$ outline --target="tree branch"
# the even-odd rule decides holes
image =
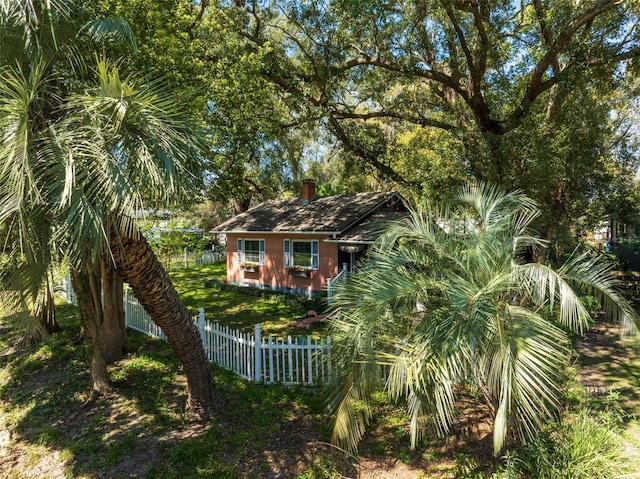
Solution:
[[[349,136],[335,116],[331,113],[328,114],[329,125],[331,130],[346,149],[360,158],[365,162],[373,167],[384,176],[406,187],[417,186],[406,178],[399,174],[389,166],[385,164],[378,159],[373,157],[363,148],[359,145]]]
[[[395,63],[388,62],[379,58],[374,58],[369,55],[364,54],[360,56],[331,67],[331,73],[342,72],[355,67],[362,66],[375,66],[387,70],[405,74],[409,73],[417,77],[434,81],[450,88],[463,97],[467,101],[469,97],[468,92],[451,76],[433,69],[429,70],[421,69],[415,67],[411,68]]]
[[[453,12],[450,6],[450,3],[445,0],[441,2],[453,27],[468,64],[472,76],[475,69],[474,60],[466,40],[466,38],[460,26],[458,21]]]
[[[545,73],[557,60],[559,55],[567,46],[571,41],[573,37],[580,28],[587,25],[600,15],[616,7],[620,2],[616,0],[599,0],[590,8],[583,12],[571,21],[563,32],[559,34],[557,38],[553,40],[546,53],[538,62],[530,75],[524,95],[519,106],[510,117],[503,125],[499,133],[504,133],[513,129],[518,126],[521,120],[526,117],[537,97],[557,82],[542,81]]]
[[[186,31],[189,36],[190,40],[195,40],[195,35],[193,31],[196,26],[201,20],[203,16],[208,5],[208,0],[200,0],[200,7],[198,12],[196,16],[189,26],[187,27]]]
[[[340,110],[342,111],[333,111],[332,113],[336,119],[362,119],[366,120],[376,118],[393,118],[408,121],[408,122],[422,126],[433,127],[449,131],[454,131],[457,127],[451,124],[419,116],[396,112],[394,111],[380,111],[364,113],[358,113]]]

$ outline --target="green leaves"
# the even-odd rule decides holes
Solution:
[[[45,272],[49,262],[65,253],[75,266],[104,252],[109,217],[126,222],[145,201],[161,201],[165,203],[192,195],[199,178],[198,166],[203,150],[198,130],[190,124],[177,96],[161,83],[122,77],[117,66],[121,61],[94,53],[109,39],[134,45],[133,38],[126,22],[111,17],[83,22],[84,15],[73,2],[37,2],[28,5],[35,10],[25,16],[19,6],[23,2],[9,2],[13,16],[0,24],[0,38],[7,43],[0,53],[0,187],[1,222],[8,227],[4,231],[29,262],[38,263]]]
[[[562,370],[570,353],[567,331],[584,332],[590,319],[577,294],[596,294],[606,309],[620,319],[638,325],[637,317],[616,293],[614,280],[606,266],[587,256],[574,257],[556,272],[547,265],[523,262],[524,249],[540,247],[542,243],[531,236],[529,226],[539,213],[535,203],[520,192],[506,192],[494,186],[477,183],[464,186],[452,202],[415,206],[405,219],[392,224],[373,247],[367,260],[335,296],[333,325],[336,349],[344,374],[340,377],[332,403],[337,416],[334,440],[346,447],[354,448],[362,434],[367,415],[361,411],[355,418],[354,402],[365,402],[371,391],[384,389],[393,400],[405,399],[411,419],[410,431],[413,445],[428,428],[445,435],[454,421],[456,394],[469,387],[479,392],[479,399],[491,407],[494,417],[494,450],[496,454],[512,439],[528,440],[553,415],[559,404]]]

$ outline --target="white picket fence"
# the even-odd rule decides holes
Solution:
[[[190,252],[185,249],[183,253],[167,255],[162,255],[158,258],[163,265],[166,271],[174,271],[182,269],[187,269],[222,262],[226,260],[226,250],[222,249],[216,251],[194,252]]]
[[[324,384],[330,381],[332,376],[331,345],[331,338],[315,339],[309,336],[280,338],[269,336],[263,338],[260,324],[256,324],[253,333],[244,333],[207,320],[204,309],[200,309],[199,314],[192,319],[198,328],[207,357],[209,361],[234,372],[244,378],[255,382],[312,385]],[[166,337],[161,329],[152,320],[130,291],[126,288],[124,297],[125,323],[129,328],[166,341]],[[65,278],[60,292],[64,299],[71,303],[77,304],[69,279]]]

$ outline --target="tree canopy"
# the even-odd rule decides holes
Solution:
[[[555,240],[577,224],[593,223],[598,216],[617,213],[609,198],[629,198],[639,160],[627,124],[638,120],[627,106],[638,95],[639,9],[637,2],[608,0],[499,2],[495,1],[399,1],[267,2],[173,1],[162,5],[142,0],[132,2],[100,1],[100,11],[117,13],[128,19],[142,39],[140,53],[130,59],[138,70],[163,71],[180,91],[192,90],[192,109],[198,111],[210,134],[209,193],[213,200],[233,201],[235,212],[245,209],[252,201],[269,198],[295,186],[307,170],[323,175],[335,171],[330,183],[348,179],[353,170],[409,195],[436,195],[474,178],[522,189],[542,204],[544,212],[536,226],[544,237]],[[333,168],[309,167],[309,143],[321,142],[323,162],[330,158]]]
[[[421,173],[449,176],[449,184],[459,183],[465,176],[521,188],[544,205],[545,215],[539,226],[545,237],[553,237],[561,219],[576,214],[576,204],[589,204],[613,184],[615,175],[632,177],[638,164],[637,149],[622,156],[612,152],[627,132],[612,118],[612,112],[628,113],[623,104],[636,96],[640,49],[639,7],[636,2],[607,0],[546,2],[541,0],[517,2],[477,1],[343,1],[327,2],[241,2],[220,9],[223,15],[235,18],[242,14],[244,19],[235,26],[247,54],[263,54],[261,76],[276,86],[292,117],[310,121],[333,136],[361,167],[409,192],[426,186]],[[424,155],[405,169],[402,149],[397,148],[420,128],[438,150],[448,154]],[[444,167],[443,159],[454,161],[456,174]]]
[[[187,106],[208,132],[209,153],[204,159],[206,188],[201,193],[201,197],[232,203],[236,212],[246,210],[253,201],[273,198],[301,179],[300,162],[306,136],[305,130],[292,128],[293,121],[272,84],[262,77],[261,72],[269,47],[251,52],[245,49],[244,40],[236,34],[244,19],[235,11],[223,12],[206,1],[197,4],[183,0],[165,2],[102,0],[92,7],[102,14],[121,16],[129,22],[139,41],[139,51],[127,59],[128,67],[138,71],[155,72],[167,77],[170,85],[178,91],[188,93]]]

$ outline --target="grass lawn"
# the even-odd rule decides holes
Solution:
[[[295,322],[306,315],[308,308],[308,300],[288,295],[264,293],[266,297],[252,296],[249,288],[233,288],[222,290],[213,287],[210,280],[223,281],[226,277],[226,264],[220,263],[187,270],[178,270],[169,274],[181,298],[189,310],[195,315],[200,308],[204,308],[207,316],[210,320],[247,332],[252,332],[256,323],[260,323],[264,335],[284,336],[293,335],[322,334],[322,324],[315,324],[311,330],[296,327]]]
[[[627,442],[626,452],[635,470],[640,471],[640,356],[638,350],[633,344],[630,338],[622,338],[620,329],[617,325],[604,321],[599,321],[593,329],[587,332],[584,340],[577,343],[579,370],[579,376],[582,384],[593,394],[601,396],[609,394],[616,398],[616,403],[624,414],[624,435]],[[633,477],[640,477],[640,473]]]
[[[128,335],[137,352],[109,367],[117,389],[114,394],[87,405],[89,381],[86,344],[81,340],[77,307],[61,304],[56,311],[63,331],[38,345],[21,345],[18,316],[0,318],[0,479],[65,478],[141,478],[145,479],[264,478],[306,479],[355,476],[364,479],[489,478],[497,460],[491,456],[491,439],[486,419],[473,404],[460,403],[458,422],[445,440],[435,439],[411,452],[406,432],[408,420],[403,410],[380,395],[370,427],[356,458],[327,444],[332,420],[325,412],[326,395],[323,389],[249,383],[212,365],[216,384],[225,399],[225,412],[207,424],[189,424],[185,419],[186,384],[179,365],[168,344],[132,331]],[[618,339],[618,330],[599,323],[594,333],[577,346],[580,353],[579,372],[581,383],[619,393],[625,416],[626,457],[640,469],[640,427],[636,416],[640,411],[640,355]],[[290,323],[305,313],[301,305],[285,304],[281,299],[253,297],[236,290],[223,291],[204,287],[204,281],[224,278],[224,264],[171,273],[176,287],[190,309],[204,308],[220,318],[220,322],[249,330],[257,320],[270,332],[295,332]]]
[[[11,328],[12,318],[1,319],[0,353],[0,457],[0,479],[41,478],[207,478],[274,477],[274,470],[287,470],[292,472],[281,477],[294,477],[305,470],[304,451],[307,443],[326,439],[327,422],[323,415],[323,396],[315,389],[250,384],[225,371],[214,368],[214,376],[227,404],[226,413],[207,425],[187,424],[183,414],[186,385],[175,357],[167,343],[131,331],[130,338],[137,352],[110,367],[110,373],[117,387],[117,393],[87,406],[88,386],[87,352],[84,343],[76,341],[80,329],[77,308],[65,305],[58,307],[58,318],[64,330],[41,345],[16,348],[17,331]]]

